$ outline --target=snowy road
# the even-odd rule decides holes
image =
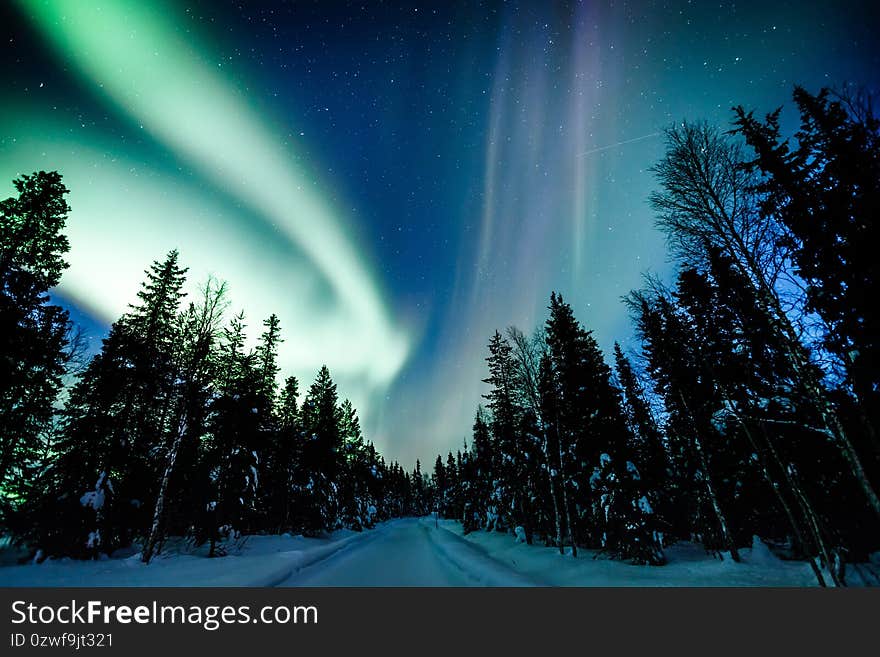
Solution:
[[[418,519],[406,519],[388,523],[376,529],[374,534],[322,561],[295,573],[279,586],[483,586],[487,584],[486,578],[487,572],[511,579],[511,583],[523,583],[520,576],[495,561],[487,570],[485,561],[489,558],[477,548],[471,547],[441,528],[435,529],[432,522]]]
[[[698,544],[683,542],[667,549],[668,564],[662,567],[638,566],[597,556],[593,551],[581,550],[577,558],[560,555],[556,548],[519,543],[508,533],[477,531],[463,537],[460,525],[452,520],[419,519],[390,520],[362,533],[340,530],[319,538],[286,535],[254,535],[223,559],[206,558],[207,545],[194,550],[186,541],[172,544],[149,565],[143,564],[138,552],[103,560],[84,561],[65,559],[0,567],[0,586],[86,587],[97,586],[287,586],[763,586],[815,586],[815,578],[806,562],[780,560],[760,539],[741,551],[742,564],[716,558]],[[851,582],[874,586],[880,579],[880,563],[867,563],[851,573]],[[869,581],[860,572],[871,574]]]

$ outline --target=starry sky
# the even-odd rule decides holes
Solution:
[[[133,298],[146,266],[175,247],[190,270],[190,291],[210,275],[229,280],[233,310],[245,309],[254,339],[263,318],[276,311],[284,332],[280,365],[307,385],[322,362],[359,409],[367,435],[387,457],[408,464],[462,446],[483,388],[485,346],[492,332],[514,324],[528,331],[543,321],[550,290],[560,290],[606,350],[615,339],[632,346],[632,332],[619,297],[640,284],[642,272],[668,273],[670,265],[646,201],[653,185],[649,168],[662,152],[662,129],[685,118],[728,124],[733,104],[768,111],[788,101],[794,83],[811,89],[850,82],[878,89],[880,12],[872,2],[590,2],[312,2],[125,0],[15,0],[0,7],[4,83],[0,92],[0,193],[11,194],[11,178],[38,169],[58,169],[70,188],[70,268],[56,294],[96,343]]]

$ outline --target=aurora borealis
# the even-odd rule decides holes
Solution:
[[[283,327],[282,366],[307,383],[324,362],[363,415],[365,429],[384,454],[408,463],[462,445],[480,395],[485,342],[494,330],[515,324],[528,331],[542,321],[550,290],[561,291],[604,345],[631,337],[621,296],[640,283],[641,273],[666,269],[665,249],[646,201],[653,184],[649,168],[661,153],[663,127],[685,117],[727,123],[735,103],[768,111],[787,101],[794,83],[813,89],[846,80],[876,88],[878,81],[877,11],[869,3],[791,2],[769,3],[625,2],[404,3],[197,2],[20,0],[2,10],[5,79],[0,127],[0,181],[37,169],[59,169],[71,189],[70,264],[59,293],[98,333],[132,301],[145,266],[176,246],[195,286],[210,274],[229,281],[233,309],[245,309],[253,335],[266,315],[276,311]]]

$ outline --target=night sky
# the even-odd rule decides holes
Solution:
[[[764,112],[788,101],[794,83],[812,90],[849,81],[878,89],[880,14],[872,2],[508,2],[407,2],[192,2],[20,0],[0,8],[4,81],[0,119],[0,193],[10,195],[12,177],[39,169],[60,170],[70,190],[71,265],[57,294],[97,341],[133,299],[146,266],[176,246],[190,269],[191,290],[211,273],[230,282],[233,310],[245,309],[253,338],[267,314],[278,313],[284,333],[280,364],[307,386],[322,362],[359,409],[367,435],[384,454],[407,464],[462,445],[483,389],[485,345],[493,330],[515,324],[528,331],[543,321],[550,290],[559,290],[607,350],[615,339],[632,346],[632,332],[620,299],[648,270],[664,275],[670,266],[646,201],[653,184],[649,168],[661,154],[663,127],[685,118],[728,124],[736,103]]]

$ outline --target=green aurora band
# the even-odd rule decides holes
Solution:
[[[1,127],[7,138],[0,153],[0,171],[7,186],[13,176],[38,168],[60,170],[71,190],[71,265],[59,290],[104,321],[113,320],[133,298],[144,266],[170,249],[179,248],[194,285],[210,273],[230,282],[233,309],[245,308],[254,334],[262,318],[275,311],[281,319],[285,340],[280,351],[282,369],[309,381],[320,364],[327,362],[345,394],[369,416],[407,359],[411,340],[408,330],[394,322],[366,253],[356,249],[357,232],[334,207],[311,174],[242,89],[222,75],[194,43],[194,38],[173,25],[174,10],[156,3],[115,1],[97,3],[56,0],[19,0],[20,6],[56,54],[120,115],[149,135],[154,148],[177,165],[145,166],[134,146],[79,125],[76,117],[61,118],[43,107],[6,107]]]

